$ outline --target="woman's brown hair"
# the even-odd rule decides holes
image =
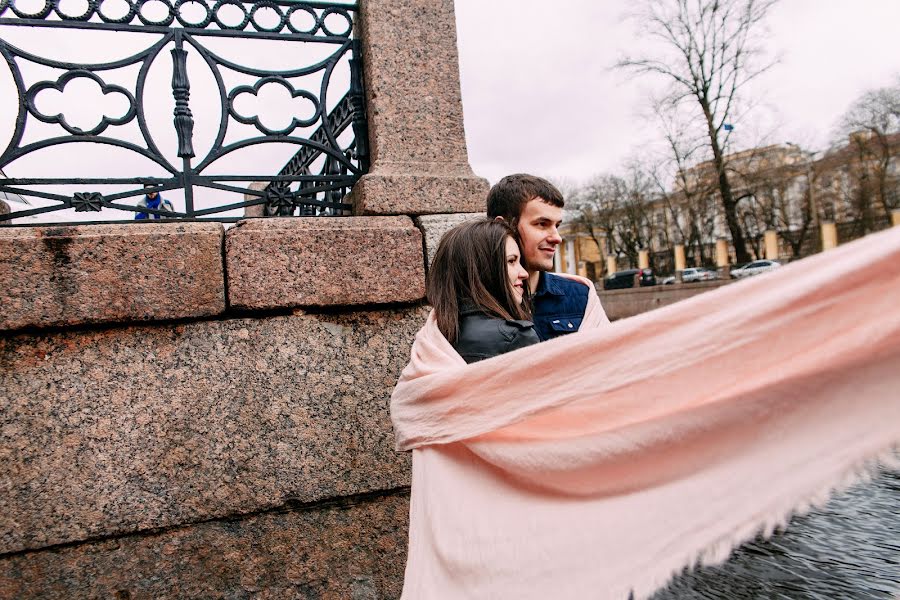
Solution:
[[[506,238],[511,237],[518,242],[514,233],[507,224],[501,221],[483,219],[465,222],[447,232],[440,242],[427,275],[426,286],[427,298],[433,308],[439,330],[450,343],[456,343],[459,331],[459,312],[463,301],[469,300],[487,314],[502,319],[529,319],[528,311],[516,301],[509,281],[506,260]]]

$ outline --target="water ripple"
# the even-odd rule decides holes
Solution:
[[[786,532],[775,534],[768,540],[755,540],[738,549],[726,563],[717,567],[705,567],[679,577],[666,589],[654,595],[653,600],[885,600],[900,598],[900,473],[883,471],[871,482],[857,486],[833,498],[825,508],[792,520]]]

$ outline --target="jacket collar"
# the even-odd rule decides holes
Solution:
[[[539,272],[539,282],[534,294],[535,298],[546,294],[550,294],[556,296],[566,296],[565,290],[562,289],[558,282],[558,278],[550,276],[547,272]]]

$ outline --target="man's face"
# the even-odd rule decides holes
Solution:
[[[552,271],[556,249],[562,240],[557,230],[562,221],[562,208],[553,205],[546,202],[539,196],[524,204],[518,223],[518,232],[521,239],[523,256],[526,268],[531,272],[540,271]]]

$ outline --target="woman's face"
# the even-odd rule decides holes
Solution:
[[[508,278],[515,299],[518,305],[522,303],[524,292],[524,283],[528,277],[528,273],[522,266],[520,262],[520,250],[515,240],[511,237],[507,235],[505,246],[506,261]]]

